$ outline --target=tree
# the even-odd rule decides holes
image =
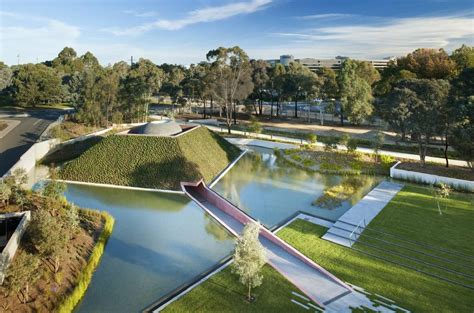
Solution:
[[[250,132],[253,132],[257,134],[260,134],[262,130],[262,128],[261,124],[256,117],[252,116],[251,116],[250,120],[249,129]]]
[[[3,181],[0,181],[0,200],[2,203],[4,205],[9,203],[9,200],[12,193],[10,186]]]
[[[250,95],[252,99],[256,101],[258,105],[258,111],[255,105],[255,110],[257,115],[262,115],[263,111],[263,101],[266,95],[266,88],[268,84],[269,79],[268,70],[268,65],[266,61],[262,60],[251,60],[252,72],[252,80],[254,87],[252,94]]]
[[[10,265],[7,270],[7,280],[9,288],[19,295],[21,293],[23,294],[22,301],[25,304],[29,299],[29,286],[33,284],[40,278],[41,274],[38,269],[40,264],[40,260],[35,256],[26,252],[22,252],[17,254],[13,261]]]
[[[251,289],[259,286],[262,282],[262,277],[260,273],[261,269],[266,262],[266,253],[264,248],[258,239],[261,227],[259,223],[247,223],[245,226],[241,237],[237,239],[234,255],[234,261],[232,265],[232,272],[238,274],[242,284],[248,288],[247,298],[248,302],[252,300]]]
[[[393,103],[393,110],[405,113],[402,123],[392,123],[397,132],[404,131],[410,134],[418,143],[421,167],[425,166],[426,151],[430,138],[438,134],[442,133],[443,121],[442,113],[447,102],[450,86],[448,82],[444,80],[413,79],[401,81],[390,94],[389,99],[395,99]],[[402,124],[403,130],[398,127]]]
[[[449,103],[450,108],[448,111],[453,120],[449,128],[448,137],[451,145],[468,164],[474,170],[474,85],[474,68],[470,67],[463,70],[457,78],[453,80],[452,85]]]
[[[14,97],[19,106],[30,106],[34,107],[38,104],[56,101],[62,97],[61,81],[59,76],[55,71],[55,70],[42,64],[26,64],[18,67],[15,71],[12,83],[14,91]]]
[[[68,243],[70,239],[70,233],[64,229],[60,219],[54,217],[45,209],[38,209],[33,213],[32,221],[27,229],[28,237],[35,248],[44,258],[52,258],[55,273],[59,270],[61,253]]]
[[[451,59],[456,63],[458,71],[460,72],[466,68],[470,68],[474,67],[474,47],[467,46],[463,44],[461,47],[453,51],[451,55]]]
[[[11,68],[7,65],[4,63],[0,61],[0,94],[8,87],[11,85],[12,81],[13,72]]]
[[[307,68],[298,62],[291,62],[286,73],[286,78],[285,87],[287,94],[291,95],[294,101],[294,117],[297,118],[298,116],[298,101],[300,97],[304,94],[306,99],[309,96],[314,96],[319,93],[319,81],[317,75]]]
[[[272,100],[271,115],[273,115],[273,95],[276,94],[277,98],[277,118],[280,114],[280,104],[282,100],[284,92],[284,88],[286,75],[286,69],[282,64],[278,63],[272,69],[270,72],[269,86],[271,90],[272,96]]]
[[[81,72],[84,67],[83,60],[78,58],[76,52],[73,48],[69,47],[65,47],[60,51],[58,55],[51,63],[52,67],[63,73],[67,75],[71,75],[76,72]]]
[[[376,135],[372,143],[372,148],[375,154],[375,162],[379,161],[378,160],[378,157],[379,151],[383,146],[385,138],[385,134],[383,132],[379,131],[377,131]]]
[[[372,101],[373,99],[371,87],[368,81],[369,77],[362,78],[363,73],[358,73],[359,63],[347,58],[342,65],[341,69],[337,78],[339,87],[340,103],[339,112],[342,126],[344,123],[344,117],[347,116],[348,120],[356,124],[360,124],[363,120],[368,118],[372,114],[373,110]]]
[[[356,149],[357,151],[358,142],[356,138],[352,138],[352,136],[348,141],[346,147],[348,152],[351,153],[355,153]]]
[[[211,73],[213,79],[213,83],[211,88],[213,96],[219,101],[226,114],[226,122],[229,135],[231,131],[232,115],[235,110],[236,101],[246,99],[253,89],[251,66],[247,55],[240,47],[236,46],[231,48],[225,48],[221,47],[217,49],[209,51],[206,56],[207,60],[211,63]]]
[[[442,183],[441,182],[437,188],[433,186],[432,186],[434,198],[435,198],[437,204],[439,215],[442,215],[442,212],[440,203],[444,201],[445,203],[445,212],[447,208],[447,202],[446,200],[449,196],[451,192],[451,188],[446,184]]]
[[[321,91],[321,95],[322,99],[327,100],[331,100],[336,98],[338,94],[338,88],[337,77],[336,73],[333,69],[324,67],[321,71],[320,76],[322,78]]]
[[[447,79],[453,77],[456,71],[456,64],[443,49],[435,50],[437,49],[418,49],[404,57],[397,59],[398,68],[407,70],[415,74],[418,79]]]

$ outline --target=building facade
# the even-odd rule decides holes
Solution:
[[[280,59],[276,59],[268,60],[267,61],[272,67],[279,63],[288,66],[290,62],[298,62],[312,71],[315,72],[322,68],[330,68],[336,70],[340,69],[342,64],[349,57],[338,56],[333,59],[326,59],[308,58],[296,59],[291,55],[281,55]],[[368,62],[373,65],[377,69],[382,69],[386,68],[391,61],[396,61],[395,57],[386,58],[377,60],[360,60]]]

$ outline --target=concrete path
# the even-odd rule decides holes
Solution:
[[[235,130],[232,130],[232,134],[247,136],[251,136],[261,140],[270,140],[279,141],[292,144],[298,145],[305,144],[310,144],[307,140],[274,135],[260,134],[253,133]],[[413,154],[390,151],[384,150],[379,150],[379,154],[391,156],[397,158],[407,159],[414,160],[419,160],[419,154]],[[445,164],[445,158],[433,157],[427,156],[425,161],[442,164]],[[449,159],[449,163],[452,165],[468,167],[466,161],[459,160]],[[228,133],[226,129],[221,127],[209,125],[204,125],[209,129],[218,132]],[[364,153],[374,153],[373,149],[367,148],[357,148],[357,151]],[[342,150],[346,150],[346,147],[341,145],[337,145],[337,149]],[[323,147],[324,145],[323,143],[317,142],[314,146]]]
[[[403,185],[398,184],[387,181],[383,181],[343,215],[333,225],[322,238],[347,247],[351,247],[354,242],[358,239],[363,230],[392,199],[401,189]]]
[[[5,129],[1,130],[0,131],[0,139],[2,139],[4,137],[12,130],[21,123],[19,120],[5,119],[0,121],[1,122],[3,122],[7,124],[7,126]]]
[[[314,301],[323,307],[328,304],[352,292],[352,289],[347,285],[333,276],[329,273],[301,254],[295,253],[296,250],[281,240],[268,230],[262,229],[259,239],[267,252],[268,263],[284,276]],[[240,236],[244,227],[243,217],[244,213],[237,208],[232,206],[223,198],[209,198],[203,190],[188,188],[183,189],[198,205],[208,212],[220,223],[235,235]],[[238,210],[235,217],[223,210]],[[225,208],[219,208],[213,203],[217,203]],[[250,217],[245,216],[248,221],[254,221]],[[219,196],[212,191],[215,195]]]

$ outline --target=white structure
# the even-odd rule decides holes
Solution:
[[[270,65],[274,66],[279,63],[288,66],[290,62],[298,62],[307,67],[312,71],[316,71],[322,68],[330,68],[336,70],[340,69],[342,64],[347,57],[338,56],[333,59],[306,58],[296,59],[291,55],[282,55],[278,61],[278,59],[266,60]],[[370,60],[359,60],[368,62],[373,65],[377,69],[382,69],[387,67],[391,61],[396,61],[396,58],[392,57],[387,57],[389,58]]]
[[[413,182],[435,185],[442,183],[446,184],[450,186],[455,189],[467,191],[474,192],[474,181],[471,181],[435,175],[418,172],[399,169],[395,168],[402,162],[397,162],[390,170],[390,177],[402,180]]]

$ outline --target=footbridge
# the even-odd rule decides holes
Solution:
[[[323,308],[332,302],[352,292],[352,288],[291,246],[271,232],[266,227],[262,226],[259,237],[261,244],[266,248],[268,263],[302,291],[312,300]],[[245,224],[256,221],[254,219],[204,184],[202,180],[196,183],[181,183],[182,188],[185,193],[204,210],[238,238],[241,234]]]

